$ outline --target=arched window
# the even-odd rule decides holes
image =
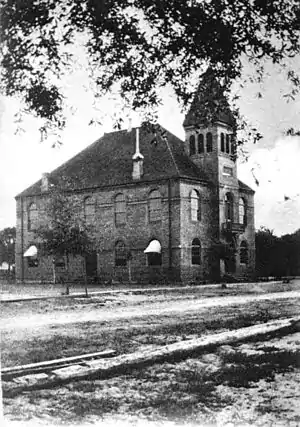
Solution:
[[[125,224],[126,222],[126,203],[124,195],[120,193],[115,198],[115,223],[116,225]]]
[[[84,200],[84,217],[85,221],[90,222],[91,222],[94,220],[95,212],[95,205],[93,199],[90,197],[86,197]]]
[[[190,195],[190,202],[191,216],[191,220],[194,221],[200,221],[201,219],[201,213],[200,198],[199,194],[196,190],[192,190],[191,194]]]
[[[200,265],[201,263],[201,246],[200,241],[198,238],[194,238],[192,242],[192,248],[191,253],[192,261],[192,265]]]
[[[115,266],[126,266],[127,262],[127,254],[126,247],[123,241],[117,241],[115,247]]]
[[[28,222],[27,220],[28,231],[32,231],[36,229],[38,225],[38,212],[37,207],[35,203],[31,203],[28,208]]]
[[[245,225],[247,225],[246,205],[245,200],[242,198],[240,198],[239,201],[239,223]]]
[[[208,132],[206,136],[206,148],[207,152],[212,152],[213,145],[212,142],[212,133],[210,132]]]
[[[190,151],[190,155],[192,155],[196,154],[196,150],[195,137],[194,135],[191,135],[189,139]]]
[[[162,262],[161,245],[159,241],[155,239],[152,239],[146,249],[145,248],[144,252],[147,256],[148,264],[148,266],[159,266],[163,263]]]
[[[150,192],[149,197],[149,220],[150,222],[159,221],[161,220],[161,195],[159,191],[158,190],[154,190]]]
[[[204,138],[203,134],[200,133],[198,136],[198,153],[204,153]]]
[[[226,222],[233,222],[233,197],[231,193],[226,193],[225,198],[225,218]]]
[[[224,152],[225,152],[225,138],[224,133],[221,133],[221,151]]]
[[[38,249],[36,245],[35,244],[31,244],[28,249],[27,249],[23,255],[24,258],[27,258],[28,266],[29,267],[38,267],[39,263],[39,261],[37,257],[38,251]]]
[[[248,246],[246,241],[242,241],[240,247],[240,263],[243,264],[248,264]]]
[[[229,154],[230,152],[230,138],[229,134],[226,134],[226,153]]]

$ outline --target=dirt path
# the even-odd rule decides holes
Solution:
[[[84,306],[73,312],[56,312],[33,314],[29,314],[25,316],[17,316],[13,318],[8,318],[2,321],[2,330],[15,329],[31,329],[51,325],[68,324],[95,321],[108,322],[116,320],[127,319],[137,317],[156,316],[164,314],[191,312],[212,307],[222,306],[239,305],[254,301],[271,300],[276,300],[289,298],[300,299],[300,291],[289,291],[287,292],[282,292],[254,295],[242,295],[234,296],[214,297],[207,299],[200,298],[192,300],[182,297],[175,301],[166,301],[144,302],[139,305],[108,308],[104,306],[99,308]]]

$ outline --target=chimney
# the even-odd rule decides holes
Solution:
[[[42,176],[41,188],[41,192],[47,192],[49,189],[49,173],[43,173]]]
[[[135,149],[135,153],[132,158],[133,162],[133,167],[132,176],[133,180],[140,180],[143,174],[143,164],[144,156],[140,153],[139,142],[139,128],[136,128],[136,138]]]

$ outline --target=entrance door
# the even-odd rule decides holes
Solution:
[[[87,255],[86,256],[86,273],[87,277],[97,277],[97,253],[98,252],[94,251],[93,252]]]
[[[225,272],[231,274],[236,272],[236,242],[235,238],[231,236],[228,240],[227,245],[228,243],[228,248],[226,256],[224,262],[225,260]]]
[[[236,264],[234,254],[227,259],[225,259],[225,272],[230,274],[231,273],[235,273],[236,271]]]

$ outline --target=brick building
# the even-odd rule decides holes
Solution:
[[[235,147],[233,136],[234,119],[224,99],[222,109],[209,120],[203,116],[204,105],[207,101],[203,91],[199,90],[183,123],[186,136],[184,142],[164,129],[155,136],[147,127],[108,133],[67,162],[15,197],[17,206],[16,275],[18,281],[34,280],[51,281],[53,265],[50,257],[40,255],[36,245],[34,229],[44,214],[43,209],[50,183],[58,182],[62,176],[73,183],[73,190],[65,193],[80,202],[82,216],[93,224],[98,247],[85,259],[79,255],[71,259],[69,271],[64,271],[64,259],[57,261],[58,275],[68,275],[70,280],[83,278],[85,269],[89,277],[104,280],[147,282],[167,281],[188,283],[199,280],[217,280],[226,273],[239,277],[251,277],[254,273],[255,255],[254,204],[254,191],[237,178]],[[210,94],[210,99],[221,98],[219,88],[215,83]]]

